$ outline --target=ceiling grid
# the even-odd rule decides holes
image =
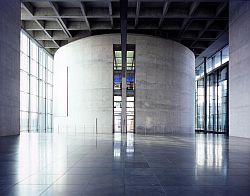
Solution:
[[[127,19],[127,33],[137,33],[157,36],[177,41],[190,48],[197,56],[228,30],[228,0],[136,0],[128,0]],[[120,33],[121,29],[120,25],[120,4],[119,0],[87,0],[83,1],[79,0],[22,0],[21,7],[21,12],[22,28],[26,30],[30,35],[49,51],[53,54],[60,47],[72,41],[92,35],[111,33]]]

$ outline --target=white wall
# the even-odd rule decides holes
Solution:
[[[56,53],[54,61],[54,124],[55,131],[60,130],[74,132],[76,126],[76,131],[95,132],[95,119],[98,118],[98,133],[112,133],[113,103],[113,44],[120,44],[120,34],[111,34],[88,37],[71,43],[59,49]],[[164,132],[194,132],[194,55],[189,49],[173,41],[142,35],[128,35],[128,44],[136,44],[136,133],[147,131],[147,133],[166,131]],[[67,101],[66,69],[68,65],[68,99]],[[67,103],[68,101],[68,117],[67,114]]]

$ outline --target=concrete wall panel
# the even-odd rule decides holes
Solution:
[[[194,133],[194,91],[195,83],[194,72],[194,55],[189,49],[176,42],[168,40],[152,37],[135,36],[136,52],[136,133],[172,133],[176,134],[181,133]]]
[[[229,27],[229,48],[230,52],[229,75],[229,135],[234,136],[245,137],[250,138],[250,98],[250,46],[250,24],[249,20],[250,16],[250,1],[231,0],[229,6],[229,14],[230,18]]]
[[[15,135],[19,134],[20,130],[20,72],[20,8],[20,0],[13,0],[11,1],[0,1],[0,136]]]
[[[93,132],[96,130],[95,123],[97,118],[97,127],[98,133],[112,133],[113,103],[113,43],[118,41],[118,36],[114,42],[112,34],[105,36],[95,36],[75,41],[59,49],[55,55],[54,62],[54,87],[55,91],[54,102],[54,125],[55,131],[60,130],[60,131]],[[67,74],[60,74],[60,70],[66,70],[68,66],[68,91],[67,88],[67,83],[60,83],[61,80],[67,81]],[[68,109],[68,117],[67,114],[67,107]],[[63,98],[60,94],[64,95]]]

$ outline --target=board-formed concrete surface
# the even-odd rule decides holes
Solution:
[[[0,1],[0,65],[0,136],[14,135],[19,134],[20,130],[20,32],[21,28],[20,23],[20,0],[12,0],[10,1]]]
[[[136,133],[163,133],[194,132],[194,89],[195,85],[194,66],[194,54],[187,48],[173,41],[150,36],[129,34],[128,37],[128,44],[136,44],[136,101],[135,105],[136,117]],[[120,34],[109,34],[84,38],[71,43],[62,47],[56,52],[54,62],[54,127],[55,131],[64,129],[65,131],[69,130],[89,132],[108,133],[112,133],[113,109],[113,44],[120,44]],[[97,129],[96,126],[96,118],[97,120]]]
[[[61,129],[64,127],[65,132],[70,128],[74,128],[81,131],[88,132],[95,132],[96,120],[97,118],[97,128],[99,133],[104,132],[112,133],[113,91],[113,41],[113,36],[109,35],[110,36],[100,36],[90,37],[73,42],[59,49],[55,55],[54,62],[54,130]],[[68,77],[67,74],[67,68],[68,70]]]
[[[250,24],[249,20],[250,16],[250,1],[230,1],[230,8],[229,39],[230,58],[229,69],[229,130],[229,134],[233,136],[246,137],[250,138],[250,78]]]
[[[147,37],[138,35],[138,36],[131,37],[129,43],[136,43],[136,133],[165,133],[169,132],[173,133],[186,132],[190,133],[194,132],[194,91],[195,85],[194,66],[195,62],[194,55],[189,49],[180,44],[173,41],[154,37]]]

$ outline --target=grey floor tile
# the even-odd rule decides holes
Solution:
[[[43,196],[78,196],[83,195],[83,193],[86,188],[86,186],[80,185],[53,185],[51,186],[40,195]]]
[[[125,195],[128,196],[165,196],[165,192],[163,188],[160,186],[126,186],[125,189]]]
[[[6,196],[37,196],[39,195],[46,190],[49,186],[50,185],[16,185],[8,189],[1,193],[1,195]]]
[[[231,137],[227,138],[222,136],[197,134],[188,136],[177,136],[167,135],[163,136],[135,135],[127,138],[125,134],[118,138],[111,134],[94,135],[88,134],[84,135],[44,134],[21,134],[21,137],[5,138],[0,138],[0,195],[21,195],[28,196],[45,195],[62,196],[66,195],[107,196],[111,195],[118,196],[126,195],[131,196],[163,195],[178,196],[194,195],[205,196],[250,196],[250,139],[246,139]]]
[[[55,182],[54,184],[61,185],[87,185],[89,181],[89,180],[91,177],[91,175],[77,175],[65,174],[56,181]]]
[[[39,174],[35,174],[33,175],[32,175],[24,180],[19,182],[18,184],[23,185],[48,185],[52,184],[58,180],[61,176],[62,175],[53,175]]]
[[[153,175],[149,175],[145,176],[146,175],[141,176],[135,175],[137,176],[126,176],[125,179],[125,185],[130,186],[160,186],[159,180]]]
[[[87,196],[119,196],[123,196],[125,194],[124,187],[123,185],[119,185],[105,184],[106,185],[101,184],[97,184],[95,185],[87,185],[87,186],[84,190],[82,195]]]
[[[125,168],[149,168],[149,164],[146,162],[125,162]]]

